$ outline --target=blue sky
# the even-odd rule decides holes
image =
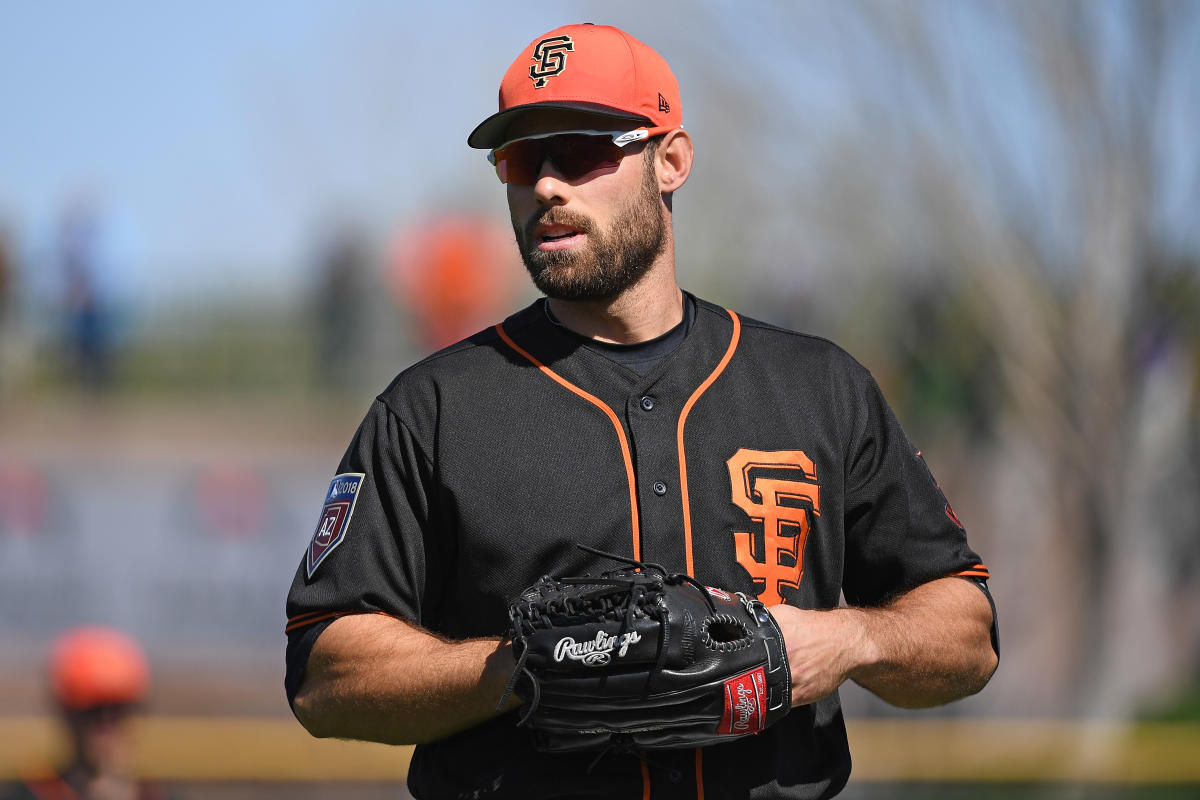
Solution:
[[[243,270],[236,279],[251,288],[289,277],[310,246],[316,221],[340,214],[384,225],[426,202],[458,204],[459,188],[449,189],[478,171],[499,207],[503,196],[479,154],[465,149],[465,133],[494,106],[499,76],[514,51],[546,23],[490,4],[462,2],[436,12],[433,4],[288,2],[195,4],[108,2],[101,4],[9,4],[0,14],[0,105],[6,118],[0,150],[0,212],[18,232],[24,250],[40,250],[64,201],[82,191],[103,197],[122,262],[159,265],[136,276],[151,295],[229,281],[203,273],[213,264]]]
[[[342,218],[358,221],[377,237],[431,208],[472,209],[504,220],[503,191],[478,153],[465,148],[465,134],[493,108],[499,77],[517,50],[538,33],[568,21],[612,22],[640,35],[668,55],[685,91],[685,123],[699,136],[726,114],[704,89],[718,75],[751,92],[746,101],[772,122],[802,120],[803,130],[780,130],[796,139],[790,169],[853,122],[854,104],[874,91],[917,125],[929,112],[918,89],[902,102],[882,96],[899,87],[855,25],[861,6],[807,2],[785,6],[716,0],[657,4],[564,2],[535,4],[354,2],[151,3],[122,1],[99,3],[6,3],[0,12],[0,219],[14,232],[29,264],[44,256],[60,208],[81,191],[100,196],[107,208],[113,260],[125,269],[125,286],[145,299],[196,294],[290,292],[302,282],[323,227]],[[999,135],[1008,167],[1021,174],[1031,197],[1041,197],[1054,144],[1039,140],[1037,107],[1010,62],[1016,45],[991,28],[986,9],[930,3],[946,43],[944,73],[963,102],[955,133],[963,139]],[[1174,85],[1193,102],[1172,112],[1160,127],[1184,174],[1197,172],[1191,111],[1196,111],[1196,59],[1175,65]],[[1171,203],[1179,226],[1187,226],[1195,200],[1183,187]],[[972,114],[981,86],[990,94],[987,116]],[[1200,31],[1192,12],[1189,30]]]

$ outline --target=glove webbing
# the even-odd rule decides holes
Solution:
[[[603,617],[617,610],[611,603],[609,588],[627,586],[630,592],[626,602],[625,616],[618,633],[623,633],[631,627],[635,608],[640,606],[647,592],[642,584],[626,576],[618,576],[615,571],[608,571],[597,577],[565,577],[556,582],[566,585],[582,585],[601,584],[596,589],[580,596],[578,600],[600,600],[604,608]],[[662,575],[663,582],[669,584],[689,583],[696,587],[715,616],[716,608],[705,587],[691,576],[683,573],[670,573],[661,565],[614,554],[577,543],[579,549],[632,566],[642,572],[656,571]],[[525,667],[529,648],[523,644],[522,651],[497,707],[500,712],[512,694],[521,675],[526,675],[533,687],[533,696],[517,725],[524,725],[540,703],[541,690],[538,679]],[[653,676],[665,667],[666,649],[670,627],[669,614],[662,614],[655,670],[647,674],[644,696],[648,695]],[[514,606],[508,609],[515,642],[518,636],[523,639],[527,628],[533,627]],[[569,614],[579,613],[572,604],[574,597],[561,598],[563,608]],[[540,619],[544,617],[542,608],[527,603],[531,614]],[[553,584],[553,580],[547,576],[540,581],[542,590]],[[557,599],[553,598],[546,601],[547,608],[553,606]]]

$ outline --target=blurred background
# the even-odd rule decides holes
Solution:
[[[184,797],[404,797],[405,748],[311,741],[291,716],[282,693],[284,594],[314,527],[319,497],[370,400],[400,370],[432,349],[494,322],[535,296],[515,255],[501,184],[464,137],[494,106],[499,79],[515,54],[537,34],[569,21],[617,24],[661,51],[678,75],[698,162],[675,204],[680,279],[693,293],[761,319],[834,339],[873,371],[991,568],[1002,636],[1002,666],[983,694],[944,709],[898,713],[851,686],[844,691],[856,768],[846,797],[1193,797],[1200,793],[1200,53],[1200,2],[803,2],[525,3],[290,2],[174,4],[111,1],[103,4],[0,4],[0,781],[57,748],[45,672],[47,647],[62,630],[90,622],[120,627],[143,643],[152,672],[138,768]]]

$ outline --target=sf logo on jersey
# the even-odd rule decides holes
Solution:
[[[804,547],[810,530],[810,515],[820,516],[819,488],[814,463],[802,451],[764,451],[740,449],[727,462],[731,482],[732,502],[746,513],[755,527],[761,526],[761,538],[758,530],[733,532],[736,559],[761,589],[757,597],[768,606],[783,602],[782,587],[798,588],[803,572]]]
[[[568,51],[574,52],[574,43],[569,35],[561,35],[553,37],[549,37],[538,42],[534,48],[531,58],[539,63],[530,67],[529,74],[534,83],[535,88],[544,88],[547,84],[547,78],[560,74],[565,68]]]

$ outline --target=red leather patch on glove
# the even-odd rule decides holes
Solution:
[[[718,734],[743,734],[763,730],[766,714],[766,685],[764,669],[760,667],[724,682],[725,704],[722,719],[717,730]]]

